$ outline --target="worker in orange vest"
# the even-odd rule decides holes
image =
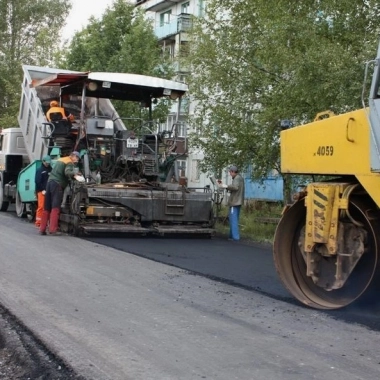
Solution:
[[[75,179],[80,182],[85,180],[75,169],[76,164],[80,161],[80,152],[74,151],[67,157],[59,158],[56,162],[54,167],[50,173],[47,184],[44,205],[44,209],[39,230],[40,235],[46,235],[46,229],[49,222],[49,231],[50,235],[60,235],[58,228],[59,219],[64,190],[69,183],[70,180]]]
[[[54,100],[50,102],[50,109],[47,111],[46,116],[47,119],[50,123],[52,120],[52,114],[57,114],[57,113],[62,115],[62,120],[67,120],[72,121],[74,120],[74,116],[71,114],[67,114],[64,108],[59,106],[59,103],[55,100]]]

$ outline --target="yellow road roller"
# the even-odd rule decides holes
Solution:
[[[380,46],[376,59],[366,63],[366,73],[374,66],[374,71],[370,90],[369,101],[362,99],[364,108],[336,116],[328,111],[318,114],[313,122],[281,131],[281,169],[283,173],[306,175],[324,180],[309,183],[293,196],[294,202],[285,208],[276,230],[274,242],[274,260],[277,272],[288,291],[303,304],[320,309],[335,309],[344,307],[356,300],[379,278],[380,239],[380,58]]]

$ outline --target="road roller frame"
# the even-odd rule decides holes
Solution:
[[[306,264],[306,274],[311,277],[316,284],[322,284],[323,280],[318,270],[318,265],[321,258],[324,257],[336,256],[336,265],[333,283],[330,276],[323,285],[324,289],[329,290],[341,288],[344,284],[360,259],[364,252],[364,243],[366,236],[365,232],[361,230],[362,224],[352,218],[349,212],[349,195],[357,188],[357,184],[341,183],[310,183],[306,188],[305,207],[307,208],[303,249],[300,247],[302,253]],[[347,246],[345,238],[348,234],[356,234],[357,238],[354,240],[357,244],[351,244]],[[340,222],[339,219],[346,219],[352,223],[348,223]]]

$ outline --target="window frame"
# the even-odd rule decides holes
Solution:
[[[190,5],[190,1],[187,1],[181,4],[181,14],[187,14],[191,13],[189,11]]]
[[[160,26],[164,26],[165,24],[169,24],[171,20],[172,12],[171,8],[170,10],[160,13]]]

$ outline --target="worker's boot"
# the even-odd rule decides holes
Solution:
[[[39,233],[42,235],[46,235],[46,230],[47,226],[50,216],[50,212],[46,210],[44,210],[42,214],[41,223],[40,222]]]
[[[49,232],[50,234],[54,234],[57,232],[59,220],[60,210],[60,208],[52,208],[50,218]]]

